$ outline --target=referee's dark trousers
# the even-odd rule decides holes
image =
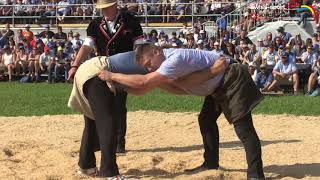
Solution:
[[[108,87],[105,82],[100,80],[98,77],[94,77],[85,83],[84,88],[84,93],[88,100],[94,116],[95,120],[92,120],[85,116],[85,125],[82,138],[79,157],[79,166],[83,169],[87,169],[96,167],[96,161],[94,153],[96,151],[100,148],[101,152],[101,163],[99,172],[99,176],[106,177],[114,176],[119,174],[118,167],[116,161],[116,155],[117,139],[116,130],[118,125],[115,113],[114,105],[115,97]]]
[[[214,100],[211,96],[206,96],[205,100],[198,119],[205,149],[204,156],[205,161],[204,164],[208,167],[214,168],[219,166],[219,132],[217,124],[217,120],[220,115],[222,111]],[[248,166],[247,174],[248,178],[264,178],[263,167],[261,156],[261,147],[259,138],[257,134],[253,125],[251,111],[242,118],[234,122],[233,124],[237,135],[243,144],[245,149],[247,162]]]

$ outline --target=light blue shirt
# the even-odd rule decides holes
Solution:
[[[199,71],[209,67],[213,65],[216,60],[223,54],[221,53],[217,53],[210,51],[206,51],[190,49],[163,49],[164,55],[166,59],[164,61],[161,65],[156,72],[160,73],[161,75],[166,76],[172,79],[176,79],[197,71]],[[212,94],[219,85],[223,77],[224,73],[221,73],[216,76],[208,81],[200,84],[198,84],[193,87],[179,87],[184,90],[189,94],[202,96],[206,96]],[[229,64],[229,59],[227,59],[227,60]]]
[[[276,64],[273,70],[274,70],[281,73],[290,73],[297,70],[297,69],[296,65],[292,62],[289,61],[285,64],[284,65],[280,59]]]

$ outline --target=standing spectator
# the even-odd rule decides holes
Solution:
[[[67,40],[67,36],[65,32],[64,34],[62,27],[60,26],[58,26],[58,31],[54,36],[53,38],[57,40],[62,40],[66,41]]]
[[[27,69],[28,55],[26,52],[24,47],[22,46],[20,46],[17,53],[15,63],[15,67],[17,75],[19,75],[21,71],[21,67],[22,69],[22,75],[25,75]]]
[[[288,54],[285,52],[284,51],[281,55],[281,61],[278,61],[276,65],[273,70],[273,75],[274,79],[272,83],[269,88],[271,91],[279,82],[279,81],[284,79],[286,80],[293,81],[293,84],[294,94],[297,94],[299,85],[299,81],[298,72],[296,65],[292,62],[288,61]]]
[[[1,55],[2,59],[3,60],[1,60],[4,64],[7,69],[8,69],[9,81],[10,83],[12,79],[12,76],[14,67],[14,63],[15,55],[12,51],[8,45],[5,45],[3,49],[4,52],[2,56]]]
[[[219,34],[221,32],[224,33],[227,29],[227,24],[228,26],[227,21],[227,15],[226,17],[224,12],[222,12],[221,15],[221,17],[217,19],[216,23],[218,28],[217,30],[218,30],[219,38],[220,37],[224,36],[221,34]]]
[[[39,34],[41,38],[45,38],[46,36],[47,33],[49,39],[53,38],[54,34],[55,33],[50,30],[50,25],[45,25],[44,28],[45,26],[45,31],[43,31]]]
[[[260,67],[260,71],[257,75],[255,80],[254,81],[259,89],[260,89],[261,92],[264,92],[269,91],[269,88],[273,80],[273,77],[271,72],[267,70],[267,65],[263,64],[261,64]]]
[[[33,32],[30,30],[30,25],[28,24],[26,25],[25,26],[25,31],[22,32],[22,34],[29,44],[32,40],[33,40],[34,36]]]
[[[132,51],[135,42],[138,42],[143,39],[143,31],[137,18],[126,9],[117,9],[117,0],[98,0],[96,4],[96,8],[101,9],[103,16],[91,21],[87,29],[87,36],[73,64],[69,73],[69,79],[72,79],[82,61],[87,59],[87,56],[95,47],[99,56],[108,56],[123,52]],[[77,172],[88,174],[91,170],[91,173],[96,173],[95,163],[96,165],[94,151],[100,148],[95,146],[94,142],[100,142],[101,157],[101,163],[99,175],[104,177],[117,176],[119,173],[116,162],[116,156],[115,152],[125,152],[126,117],[127,112],[126,105],[127,93],[121,92],[117,92],[114,98],[114,106],[119,115],[117,118],[112,118],[113,127],[105,127],[105,124],[110,120],[103,116],[105,111],[102,107],[97,111],[98,117],[96,117],[95,121],[85,116],[85,126],[82,139],[79,156],[79,162],[80,170]],[[93,97],[97,97],[94,92],[87,92]],[[106,84],[102,80],[97,82]],[[95,84],[90,84],[87,86],[91,86]],[[100,136],[98,140],[96,135]]]

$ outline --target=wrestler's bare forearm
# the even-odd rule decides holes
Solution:
[[[227,63],[223,57],[222,57],[214,63],[211,67],[204,69],[200,71],[197,71],[185,76],[178,79],[173,82],[173,84],[179,87],[191,87],[195,85],[196,84],[200,84],[207,81],[211,79],[218,74],[222,72],[224,72],[228,65],[227,64]]]
[[[184,90],[180,88],[175,86],[176,85],[170,84],[163,84],[159,86],[159,88],[169,93],[175,94],[178,95],[185,95],[187,94]]]
[[[119,73],[109,73],[109,74],[111,80],[127,86],[131,88],[138,89],[149,89],[151,90],[155,88],[164,83],[173,82],[170,79],[164,76],[163,76],[156,72],[154,72],[144,75],[127,75]]]

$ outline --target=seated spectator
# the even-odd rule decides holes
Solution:
[[[290,39],[292,36],[289,32],[285,32],[285,31],[284,27],[281,26],[277,29],[278,35],[280,38],[284,43],[284,44],[288,43]]]
[[[83,40],[81,38],[80,40],[80,35],[77,31],[74,35],[74,39],[70,42],[72,42],[72,47],[75,48],[76,46],[80,46],[83,44]]]
[[[4,48],[4,46],[8,44],[8,38],[5,36],[3,36],[4,32],[0,31],[0,49]]]
[[[14,12],[15,16],[25,16],[29,15],[27,13],[27,8],[26,6],[22,6],[26,4],[21,1],[23,0],[17,0],[17,3],[15,7]]]
[[[20,46],[17,53],[15,63],[15,67],[17,75],[20,75],[21,71],[22,68],[22,75],[26,75],[25,74],[27,71],[28,54],[26,52],[24,47],[22,46]]]
[[[14,37],[14,32],[10,29],[10,25],[8,22],[5,27],[5,33],[2,35],[4,36],[8,38],[9,38],[9,39]]]
[[[261,57],[262,55],[262,53],[263,55],[266,50],[267,49],[262,39],[260,37],[259,39],[258,37],[257,42],[256,48],[258,52],[260,55]]]
[[[14,67],[14,63],[15,55],[12,51],[8,45],[5,45],[3,49],[4,52],[2,56],[0,57],[2,58],[1,62],[3,62],[8,71],[9,78],[9,82],[11,82],[12,78],[13,71]]]
[[[250,62],[248,57],[249,53],[249,49],[250,51],[248,44],[243,44],[241,50],[240,49],[239,59],[242,64],[248,65]]]
[[[38,48],[33,48],[31,52],[29,53],[28,60],[28,67],[29,71],[28,76],[30,76],[32,81],[39,82],[39,62],[40,54],[38,50],[36,49]]]
[[[285,48],[285,53],[286,51],[289,55],[289,61],[296,63],[296,59],[297,55],[296,57],[296,51],[294,51],[292,47],[294,47],[293,43],[289,43],[291,44],[287,44]],[[290,41],[293,42],[295,41]]]
[[[28,24],[26,25],[25,26],[25,31],[22,32],[22,34],[29,44],[31,41],[32,41],[34,37],[34,33],[30,30],[30,25]]]
[[[231,43],[227,43],[227,51],[224,53],[226,54],[230,56],[231,56],[231,57],[236,59],[235,50],[235,48],[233,44]]]
[[[250,49],[248,53],[247,58],[249,62],[253,62],[255,65],[260,66],[261,62],[261,54],[258,52],[255,44],[251,44],[253,45],[250,45]]]
[[[204,44],[207,44],[208,42],[208,38],[205,31],[204,30],[200,30],[199,34],[200,32],[200,37],[199,38],[203,40]]]
[[[70,6],[69,8],[70,2],[69,4],[68,0],[62,0],[58,2],[57,9],[58,19],[59,21],[63,21],[66,15],[68,15],[70,11]]]
[[[217,42],[214,42],[214,48],[215,49],[211,50],[217,53],[222,53],[224,52],[220,49],[220,45],[219,42],[215,41]]]
[[[262,62],[263,60],[262,64],[266,64],[270,66],[274,66],[276,63],[276,57],[278,53],[275,50],[273,45],[270,45],[268,48],[268,49],[262,57]]]
[[[298,71],[296,65],[288,60],[288,53],[284,52],[281,55],[281,61],[278,61],[273,70],[273,75],[274,79],[272,83],[269,88],[271,90],[273,90],[276,85],[282,80],[286,80],[293,81],[293,85],[294,93],[295,95],[298,91],[299,83]]]
[[[25,38],[22,33],[22,29],[18,29],[17,32],[17,34],[14,39],[16,44],[24,43],[23,42],[23,41]]]
[[[46,36],[47,34],[49,39],[53,38],[54,34],[55,33],[50,30],[50,25],[45,25],[44,28],[45,26],[45,31],[43,31],[38,35],[42,38],[46,38]]]
[[[313,48],[312,46],[308,46],[307,49],[308,50],[301,55],[301,59],[302,63],[309,64],[314,64],[314,63],[317,59],[317,54],[313,52]]]
[[[254,62],[249,62],[248,67],[249,74],[251,75],[252,80],[255,80],[256,78],[257,73],[257,69],[256,64],[252,63]]]
[[[50,53],[49,48],[45,48],[44,53],[43,52],[40,56],[39,65],[41,74],[42,73],[48,73],[48,83],[51,83],[52,81],[52,73],[54,68],[54,64],[52,63],[54,59],[55,58],[50,55]]]
[[[319,57],[315,63],[314,63],[312,67],[313,71],[310,75],[308,81],[307,91],[305,95],[308,96],[318,96],[320,92],[320,59]]]
[[[264,40],[264,46],[267,47],[268,47],[273,44],[273,36],[271,32],[268,32],[265,39]]]
[[[71,57],[69,55],[64,52],[63,47],[59,46],[57,49],[57,53],[55,59],[54,76],[54,81],[59,81],[61,76],[65,75],[64,76],[64,81],[67,82],[68,74],[68,70],[69,72],[71,65],[70,67]]]
[[[273,80],[272,72],[268,71],[267,66],[266,64],[261,64],[260,67],[260,72],[257,74],[255,79],[254,80],[255,83],[262,93],[263,92],[270,91],[270,89],[269,88]]]
[[[193,35],[189,34],[187,36],[187,43],[184,47],[184,48],[191,49],[195,49],[196,47],[195,39],[194,39]]]
[[[53,38],[57,40],[62,40],[66,41],[67,40],[67,36],[65,32],[64,34],[62,27],[60,26],[58,26],[58,31],[54,36]]]
[[[275,37],[274,46],[276,51],[280,50],[279,49],[279,47],[282,47],[280,46],[284,47],[285,42],[278,36],[279,37]]]
[[[200,50],[208,50],[204,47],[204,43],[203,40],[199,39],[197,42],[197,48],[195,49]]]
[[[240,45],[240,42],[241,40],[244,41],[245,44],[253,44],[253,43],[247,36],[247,31],[245,30],[241,30],[240,36],[236,38],[236,44],[239,45]]]
[[[46,8],[46,12],[44,12],[43,16],[45,17],[50,16],[54,16],[56,15],[56,11],[55,0],[48,0]]]
[[[67,40],[71,42],[74,38],[74,35],[72,30],[68,32],[67,36]]]

